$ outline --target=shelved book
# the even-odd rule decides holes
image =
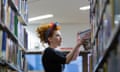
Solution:
[[[23,40],[23,28],[20,22],[18,22],[18,28],[19,26],[18,31],[18,38],[19,42],[21,42],[22,44]]]
[[[2,37],[2,58],[5,59],[6,59],[6,45],[7,33],[5,32],[3,32]]]
[[[6,60],[10,62],[8,63],[14,64],[16,67],[17,63],[17,58],[18,46],[15,42],[8,38],[7,37],[7,42],[6,55]]]
[[[7,72],[7,67],[0,66],[0,72]]]
[[[2,36],[3,32],[4,31],[0,30],[0,58],[2,55]]]
[[[22,62],[23,64],[23,60],[22,56],[23,54],[21,50],[20,51],[20,47],[18,48],[17,57],[17,66],[19,69],[23,69],[22,64],[23,66]]]

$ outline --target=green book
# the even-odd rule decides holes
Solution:
[[[18,36],[18,19],[16,15],[14,17],[14,33],[17,38]]]

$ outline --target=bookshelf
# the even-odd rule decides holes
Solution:
[[[120,4],[119,6],[120,0],[90,0],[90,7],[91,5],[90,12],[90,22],[92,31],[91,34],[91,40],[92,56],[92,68],[93,72],[119,72],[120,60],[119,62],[120,58],[119,59],[120,55],[120,48],[119,50],[120,46]]]
[[[28,13],[27,0],[0,0],[0,72],[27,72],[27,64],[26,59],[24,55],[25,51],[26,53],[27,45],[27,39],[28,35],[25,28],[23,27],[27,25],[28,19]]]

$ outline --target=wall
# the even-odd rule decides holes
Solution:
[[[89,24],[61,24],[62,28],[61,30],[63,37],[63,42],[62,47],[71,47],[75,46],[76,41],[77,37],[76,39],[77,35],[77,32],[79,32],[89,28]]]

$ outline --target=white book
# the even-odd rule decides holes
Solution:
[[[1,55],[2,51],[1,53],[2,49],[2,36],[3,32],[4,31],[0,30],[0,58],[2,54]]]

